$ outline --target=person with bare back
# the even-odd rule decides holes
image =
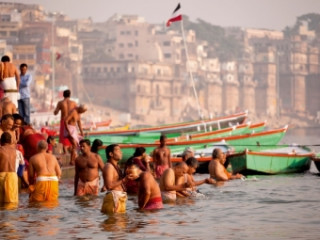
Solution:
[[[76,155],[76,150],[79,145],[79,142],[82,138],[84,136],[81,121],[80,114],[81,114],[87,111],[87,109],[85,105],[81,105],[75,108],[76,109],[71,110],[64,120],[65,129],[64,136],[68,138],[72,145],[71,148],[71,157],[70,164],[73,165],[77,154]],[[80,136],[79,136],[77,128],[78,127],[80,132]]]
[[[60,111],[61,113],[60,123],[59,142],[63,144],[65,152],[68,152],[66,151],[71,145],[71,143],[68,138],[66,138],[64,133],[65,131],[65,123],[64,121],[65,119],[71,111],[77,107],[77,106],[76,102],[75,102],[70,99],[71,93],[71,91],[69,90],[65,90],[63,93],[63,95],[64,99],[58,102],[56,107],[54,111],[54,115],[57,115]]]
[[[17,109],[15,105],[10,99],[11,98],[5,97],[1,100],[0,105],[0,118],[4,115],[8,114],[12,115],[16,113],[17,113]]]
[[[172,167],[171,160],[171,153],[170,149],[166,146],[166,141],[167,139],[165,135],[161,135],[160,138],[160,146],[156,148],[153,152],[152,157],[153,155],[154,169],[156,178],[159,179],[165,170]]]
[[[9,97],[14,104],[15,104],[16,108],[18,108],[18,96],[20,84],[20,76],[18,71],[14,64],[10,63],[10,57],[6,55],[1,58],[0,69],[0,84],[2,88],[4,91],[4,97]]]

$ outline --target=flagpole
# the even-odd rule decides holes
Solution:
[[[199,118],[202,119],[202,117],[200,105],[198,96],[196,90],[193,75],[191,70],[189,66],[188,68],[189,62],[189,56],[186,41],[185,37],[183,24],[183,20],[181,20],[181,28],[182,34],[184,45],[186,56],[187,61],[185,62],[187,63],[186,65],[188,72],[189,70],[189,75],[191,80],[194,94],[196,99],[197,105],[198,110]]]
[[[52,21],[51,36],[51,49],[52,53],[51,57],[52,79],[52,106],[53,106],[55,98],[54,94],[55,92],[55,59],[56,55],[54,39],[54,25],[55,21],[53,17]]]

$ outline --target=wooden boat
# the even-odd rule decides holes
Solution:
[[[167,138],[167,142],[174,142],[192,140],[208,139],[213,138],[224,137],[238,135],[247,134],[255,132],[261,132],[265,128],[266,122],[262,122],[255,124],[251,125],[251,123],[246,123],[239,125],[223,129],[212,131],[200,133],[192,133],[172,138]],[[156,143],[159,143],[159,140],[157,140]]]
[[[248,112],[243,112],[241,113],[235,114],[223,117],[216,118],[207,120],[201,120],[189,122],[166,125],[154,127],[137,129],[133,129],[120,131],[108,131],[92,132],[88,133],[88,136],[95,136],[96,138],[100,138],[104,135],[116,135],[120,136],[122,135],[126,136],[131,135],[136,135],[139,133],[159,133],[163,134],[176,133],[190,132],[201,131],[205,131],[210,129],[219,129],[224,128],[243,123],[247,117]]]
[[[109,127],[112,121],[111,119],[107,121],[97,122],[84,123],[82,127],[84,131],[87,130],[87,131],[90,130],[90,131],[99,129],[100,128],[104,128]]]
[[[186,147],[191,147],[197,150],[206,148],[211,146],[219,142],[224,141],[235,149],[236,152],[240,152],[249,147],[252,149],[264,149],[271,146],[277,145],[284,135],[287,129],[287,126],[284,128],[257,133],[248,134],[236,136],[223,137],[210,139],[194,140],[185,141],[177,142],[170,142],[166,144],[170,149],[172,153],[178,152],[182,152]],[[135,148],[140,147],[146,148],[146,151],[149,155],[157,146],[158,148],[159,144],[153,143],[142,143],[140,144],[119,144],[122,150],[123,156],[123,161],[126,161],[129,157],[133,155]],[[102,149],[99,153],[103,159],[105,159],[105,155]]]
[[[273,149],[258,151],[252,151],[246,150],[240,153],[231,154],[227,157],[232,167],[233,173],[241,173],[245,175],[268,174],[274,174],[297,173],[303,172],[309,170],[312,156],[314,155],[310,149],[296,146],[287,146],[289,147],[284,147]]]
[[[320,172],[320,153],[317,154],[312,157],[313,162],[314,162],[316,167],[319,172]]]

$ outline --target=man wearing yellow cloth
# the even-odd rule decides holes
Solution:
[[[125,191],[125,180],[130,179],[130,175],[123,178],[123,175],[117,163],[122,159],[122,153],[119,145],[115,144],[107,145],[106,152],[106,156],[108,161],[105,165],[103,171],[104,187],[103,185],[102,191],[107,191],[106,195],[104,198],[101,210],[104,213],[124,213],[126,210],[127,194]]]
[[[42,202],[45,201],[54,201],[58,199],[59,193],[59,180],[61,176],[61,170],[57,160],[52,154],[46,152],[48,147],[47,141],[41,140],[37,146],[38,150],[37,154],[30,158],[29,167],[29,174],[30,184],[29,188],[30,192],[30,196],[29,200],[32,201]],[[36,178],[35,184],[34,186],[34,181]]]
[[[7,203],[11,203],[18,204],[18,177],[16,171],[16,151],[15,147],[11,143],[11,136],[9,132],[5,132],[1,135],[0,160],[0,204]]]

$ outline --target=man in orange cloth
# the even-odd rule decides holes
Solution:
[[[18,178],[16,170],[16,151],[15,147],[11,145],[11,136],[8,132],[4,132],[1,136],[0,159],[0,203],[11,203],[18,204]]]
[[[30,192],[30,196],[29,200],[32,201],[42,202],[45,201],[56,201],[59,195],[59,180],[61,176],[61,170],[57,160],[54,155],[50,154],[46,152],[48,147],[47,141],[41,140],[38,144],[38,153],[31,158],[29,164],[29,178],[30,184],[29,188]],[[35,177],[37,179],[34,186],[34,181]]]
[[[82,153],[82,155],[78,156],[75,161],[75,177],[74,182],[75,186],[74,191],[74,195],[80,196],[89,195],[98,195],[99,191],[99,169],[102,171],[104,167],[103,161],[99,155],[90,151],[90,141],[86,139],[80,140],[80,150]]]
[[[151,210],[162,209],[163,205],[160,188],[159,185],[153,176],[150,171],[142,171],[140,168],[136,163],[132,161],[132,162],[127,165],[127,169],[126,172],[130,177],[130,179],[133,179],[139,182],[138,197],[138,204],[140,209],[147,210]]]
[[[71,92],[70,90],[65,90],[63,93],[63,95],[64,99],[58,102],[56,107],[54,111],[54,115],[57,115],[61,110],[60,127],[59,138],[59,142],[62,143],[65,148],[65,153],[66,151],[67,153],[66,148],[69,148],[71,145],[71,143],[67,137],[65,137],[65,123],[64,121],[65,119],[72,110],[76,108],[77,105],[75,101],[70,100]]]

